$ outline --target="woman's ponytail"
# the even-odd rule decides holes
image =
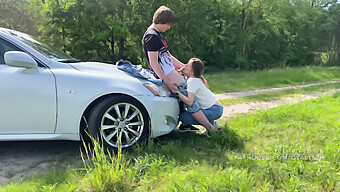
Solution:
[[[204,64],[200,59],[196,58],[192,58],[188,61],[191,62],[192,62],[192,66],[193,76],[197,78],[200,78],[202,81],[206,86],[208,88],[207,80],[203,77],[204,68]]]

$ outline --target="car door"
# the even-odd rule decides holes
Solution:
[[[54,133],[56,125],[56,88],[54,74],[46,67],[38,67],[38,71],[27,73],[25,68],[12,67],[5,64],[4,59],[4,53],[8,51],[19,50],[20,52],[20,49],[8,42],[0,38],[0,134],[33,134]]]

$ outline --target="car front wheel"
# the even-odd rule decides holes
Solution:
[[[146,111],[140,103],[133,99],[127,96],[123,96],[119,95],[108,98],[101,102],[95,107],[90,116],[89,121],[89,131],[91,136],[103,142],[104,146],[115,149],[119,149],[120,147],[123,149],[130,147],[135,144],[139,142],[145,141],[148,137],[149,129],[149,119]]]

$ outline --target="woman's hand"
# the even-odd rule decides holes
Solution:
[[[178,89],[177,85],[174,81],[170,81],[168,78],[164,78],[164,82],[167,87],[169,88],[172,93],[177,93],[175,92],[179,90]]]

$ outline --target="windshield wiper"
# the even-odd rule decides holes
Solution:
[[[58,60],[59,62],[66,63],[77,63],[82,62],[80,60],[68,59],[64,59],[62,60]]]

